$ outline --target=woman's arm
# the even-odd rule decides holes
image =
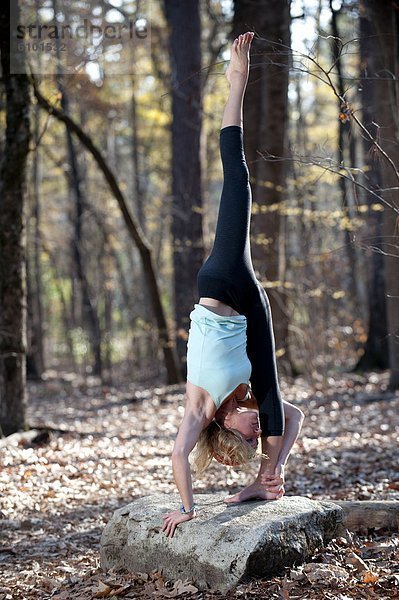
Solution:
[[[192,519],[195,515],[192,487],[192,482],[190,466],[188,458],[198,439],[201,432],[208,424],[207,420],[202,416],[200,416],[186,407],[186,411],[177,436],[172,454],[172,465],[175,482],[180,495],[185,512],[183,513],[179,510],[173,511],[164,516],[164,521],[162,529],[168,537],[173,537],[175,529],[179,523]]]
[[[292,448],[298,437],[301,430],[305,415],[301,410],[290,403],[286,401],[283,401],[285,420],[285,430],[283,438],[283,444],[277,462],[280,464],[285,465],[292,450]]]
[[[293,446],[298,437],[301,430],[304,418],[304,413],[298,408],[286,401],[283,401],[283,405],[285,418],[285,429],[282,442],[282,446],[278,456],[274,474],[273,476],[262,475],[262,482],[268,491],[274,491],[278,486],[282,487],[284,484],[284,469]]]

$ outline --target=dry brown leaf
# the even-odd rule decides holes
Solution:
[[[199,590],[187,580],[183,582],[182,580],[177,580],[174,585],[174,587],[172,591],[175,591],[176,596],[180,595],[184,593],[188,593],[190,594],[195,593]]]
[[[312,584],[321,582],[325,583],[336,584],[340,582],[345,581],[349,578],[349,575],[345,569],[336,565],[319,563],[309,563],[305,565],[303,570],[309,580]]]
[[[379,575],[369,570],[363,574],[363,582],[366,583],[374,583],[378,581],[379,577]]]
[[[109,596],[113,589],[112,587],[100,581],[99,580],[97,587],[92,590],[94,592],[93,594],[93,598],[103,598]]]
[[[287,588],[283,588],[281,591],[281,596],[282,600],[289,600],[290,596],[289,591]]]
[[[120,386],[78,385],[82,377],[61,380],[54,371],[49,381],[32,384],[27,419],[35,426],[54,428],[52,438],[44,448],[31,448],[25,432],[21,443],[1,443],[0,496],[0,521],[3,546],[0,550],[0,580],[6,581],[12,597],[33,600],[45,591],[39,589],[43,577],[58,579],[64,577],[61,590],[52,592],[52,597],[62,600],[92,600],[94,587],[99,580],[113,588],[106,600],[127,584],[133,588],[125,597],[145,598],[144,585],[153,581],[152,591],[167,592],[173,588],[155,582],[155,574],[116,574],[111,580],[98,570],[98,545],[101,532],[115,508],[128,503],[138,495],[153,494],[155,474],[157,491],[165,494],[175,490],[170,465],[171,437],[178,429],[184,404],[184,387]],[[337,375],[327,385],[315,380],[315,386],[309,386],[303,378],[282,384],[287,400],[306,408],[307,416],[296,450],[291,456],[287,478],[287,493],[317,499],[374,500],[394,500],[399,498],[397,470],[397,447],[395,430],[399,422],[399,396],[387,396],[384,390],[389,380],[387,372],[366,377]],[[348,578],[343,584],[347,598],[392,598],[399,588],[394,576],[399,538],[390,532],[375,532],[367,536],[354,535],[333,542],[317,559],[319,563],[339,565],[346,568]],[[235,471],[225,477],[225,469],[214,464],[197,482],[199,492],[210,492],[225,483],[233,493],[245,486],[257,471]],[[319,574],[319,586],[292,576],[291,597],[304,600],[319,599],[334,578]],[[283,578],[263,583],[264,597],[277,598],[283,586]],[[353,576],[356,567],[345,561],[347,548],[371,565]],[[371,569],[380,575],[375,587],[362,581],[363,574]],[[243,586],[242,598],[253,597],[252,591]],[[335,590],[325,597],[344,600]],[[375,397],[371,403],[366,400],[371,394]]]
[[[198,592],[198,588],[197,588],[188,581],[178,580],[174,582],[173,587],[169,589],[164,586],[161,588],[153,592],[153,597],[164,598],[176,598],[183,594],[192,594]]]
[[[357,572],[361,572],[369,570],[367,565],[358,555],[353,552],[349,552],[346,556],[345,559],[345,563],[353,566]]]
[[[123,586],[119,586],[121,587],[112,590],[112,596],[117,596],[123,594],[128,591],[131,587],[130,585],[125,585]]]

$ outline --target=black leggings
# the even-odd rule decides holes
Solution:
[[[251,386],[258,403],[262,436],[281,436],[284,429],[284,421],[282,403],[278,381],[270,304],[265,291],[256,278],[251,259],[250,246],[251,189],[249,183],[249,175],[243,148],[243,133],[241,127],[233,125],[222,129],[220,133],[220,150],[223,167],[224,181],[220,204],[214,244],[212,252],[198,273],[198,289],[200,297],[210,297],[225,303],[247,318],[247,354],[252,366]]]

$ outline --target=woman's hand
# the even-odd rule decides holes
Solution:
[[[183,514],[180,510],[176,510],[169,513],[163,517],[164,522],[161,530],[165,533],[166,537],[172,538],[178,524],[193,519],[196,515],[195,509],[189,513]]]
[[[277,464],[274,472],[272,475],[262,474],[260,479],[262,484],[267,492],[276,494],[276,499],[280,498],[284,495],[285,491],[284,486],[285,482],[284,469],[284,464]]]

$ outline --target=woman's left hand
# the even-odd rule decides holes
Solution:
[[[285,482],[284,471],[284,464],[278,464],[275,469],[274,473],[272,475],[262,474],[260,478],[262,484],[267,492],[276,493],[278,494],[276,499],[280,498],[284,495],[285,491],[284,486]]]
[[[185,514],[180,511],[181,510],[176,510],[169,513],[163,517],[164,522],[162,527],[162,531],[164,532],[166,536],[172,538],[177,527],[180,523],[191,520],[195,517],[195,509],[191,513]]]

